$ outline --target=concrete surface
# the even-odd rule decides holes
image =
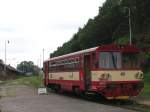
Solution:
[[[26,86],[2,86],[0,90],[1,91],[1,95],[2,97],[0,101],[0,106],[1,112],[135,112],[135,111],[124,109],[117,107],[105,105],[98,103],[88,101],[82,100],[84,99],[75,98],[59,94],[51,93],[50,93],[47,95],[39,95],[37,94],[37,90],[34,88],[33,88]]]

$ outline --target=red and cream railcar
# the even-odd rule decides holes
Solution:
[[[104,96],[105,98],[110,99],[127,99],[130,97],[137,96],[141,91],[143,87],[143,74],[139,66],[138,55],[140,50],[133,45],[129,45],[121,46],[114,44],[109,44],[111,45],[106,45],[92,48],[73,53],[67,54],[65,55],[52,58],[49,59],[44,62],[44,71],[45,75],[44,80],[44,84],[49,87],[53,89],[58,91],[61,90],[69,91],[82,92],[89,92],[98,93]]]

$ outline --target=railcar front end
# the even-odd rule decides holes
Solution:
[[[121,49],[117,51],[100,51],[98,57],[98,65],[97,69],[91,71],[91,77],[92,75],[91,81],[92,79],[92,84],[91,89],[94,91],[99,93],[108,99],[128,99],[131,97],[137,96],[142,90],[144,85],[143,84],[143,73],[139,67],[138,54],[137,50],[133,49],[132,50],[132,51]]]

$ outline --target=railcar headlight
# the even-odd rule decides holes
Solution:
[[[106,79],[110,79],[111,77],[112,76],[108,73],[106,77]]]
[[[143,79],[143,73],[141,71],[140,75],[140,79]]]
[[[99,79],[102,80],[106,80],[110,79],[111,75],[108,73],[103,73],[100,77]]]
[[[138,79],[143,79],[143,73],[142,72],[138,72],[135,74],[135,78]]]
[[[105,74],[102,74],[100,77],[100,79],[105,79]]]

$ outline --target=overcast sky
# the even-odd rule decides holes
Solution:
[[[0,0],[0,59],[4,59],[5,55],[5,41],[9,40],[10,41],[9,45],[7,42],[7,64],[10,64],[15,67],[20,62],[25,60],[30,61],[28,60],[32,61],[36,64],[40,65],[40,54],[41,56],[41,62],[43,57],[42,52],[43,47],[45,50],[45,54],[44,58],[46,59],[49,57],[49,53],[50,53],[57,49],[57,47],[62,45],[62,44],[70,39],[74,33],[76,33],[79,27],[83,27],[84,24],[86,24],[89,18],[92,18],[98,14],[98,8],[103,4],[105,0]]]

